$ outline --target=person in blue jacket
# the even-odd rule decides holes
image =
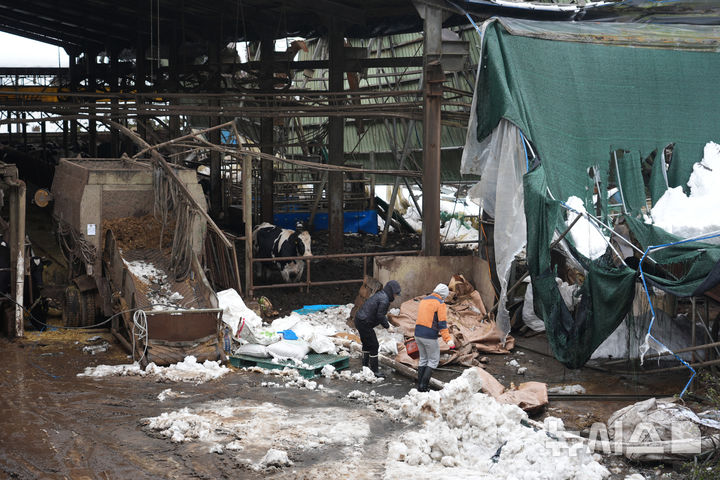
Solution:
[[[379,344],[374,329],[377,325],[381,325],[387,330],[390,326],[387,317],[389,306],[393,301],[396,295],[401,293],[400,285],[396,280],[391,280],[386,283],[384,287],[369,298],[360,308],[356,314],[355,319],[355,325],[360,337],[362,343],[363,363],[363,367],[368,366],[376,376],[381,378],[385,376],[379,371],[378,360],[378,354]]]

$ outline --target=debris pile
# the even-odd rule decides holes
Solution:
[[[147,289],[147,297],[154,310],[161,310],[167,307],[178,309],[186,308],[179,302],[185,298],[182,294],[173,290],[172,282],[165,271],[150,263],[141,260],[129,261],[123,260],[125,264],[133,275],[150,288]]]
[[[140,249],[153,249],[162,248],[165,253],[169,253],[173,241],[175,226],[175,220],[169,222],[163,227],[162,222],[156,219],[153,214],[148,214],[142,217],[129,217],[117,218],[103,221],[103,231],[112,230],[115,239],[118,247],[124,251]],[[162,245],[160,245],[160,239],[162,233]]]

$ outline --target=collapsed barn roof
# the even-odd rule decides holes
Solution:
[[[292,36],[307,37],[325,36],[330,17],[346,25],[346,35],[352,39],[421,31],[423,24],[412,0],[246,0],[242,2],[223,0],[209,3],[198,0],[173,1],[161,0],[130,2],[113,2],[105,0],[79,0],[63,3],[60,8],[55,0],[35,0],[31,2],[0,0],[0,30],[74,50],[115,48],[132,49],[140,42],[170,43],[174,37],[187,44],[201,44],[217,40],[227,43],[242,40],[257,40],[269,34],[276,38]],[[709,0],[664,1],[629,0],[620,2],[592,2],[585,5],[479,0],[454,1],[446,0],[424,0],[418,4],[429,3],[440,6],[447,12],[446,26],[466,23],[464,12],[481,19],[497,16],[544,20],[644,22],[651,23],[718,24],[720,20],[720,6]]]

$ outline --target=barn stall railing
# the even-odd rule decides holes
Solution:
[[[246,283],[247,288],[246,292],[251,298],[256,290],[278,288],[301,287],[306,287],[306,292],[312,286],[334,285],[356,283],[362,284],[367,273],[368,267],[367,262],[368,258],[373,258],[382,256],[419,255],[423,252],[416,250],[409,250],[406,251],[370,252],[361,253],[333,254],[305,256],[283,257],[282,261],[301,260],[305,262],[305,281],[301,282],[255,285],[254,275],[250,275]],[[327,281],[312,281],[311,274],[311,262],[321,260],[348,259],[351,258],[363,258],[363,272],[361,277],[356,279],[343,279]],[[250,264],[254,269],[255,263],[260,263],[278,261],[278,258],[250,258]]]

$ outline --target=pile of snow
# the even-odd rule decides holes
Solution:
[[[169,307],[172,309],[181,309],[185,308],[180,302],[185,297],[177,292],[173,291],[170,281],[166,272],[152,264],[141,260],[130,261],[130,262],[123,260],[132,274],[145,284],[151,286],[147,294],[148,299],[153,306],[153,310],[163,310]]]
[[[141,421],[148,433],[166,438],[175,443],[197,442],[205,445],[209,451],[221,454],[227,451],[243,451],[246,457],[242,462],[250,468],[289,465],[291,460],[287,455],[287,451],[300,452],[328,448],[344,452],[349,456],[363,444],[370,434],[370,422],[374,417],[374,413],[367,410],[350,410],[346,408],[314,406],[310,408],[287,407],[269,402],[254,404],[245,399],[230,398],[223,400],[205,402],[192,407],[163,413],[156,417],[146,418]],[[277,451],[270,454],[270,448]]]
[[[602,234],[594,224],[589,221],[583,214],[576,224],[570,230],[569,234],[576,249],[587,258],[594,259],[598,258],[606,252],[608,245],[609,239]],[[576,211],[568,210],[566,225],[569,227],[578,215],[587,213],[583,202],[579,197],[571,196],[565,203]]]
[[[159,395],[158,393],[157,399],[161,402],[163,402],[169,398],[177,398],[182,397],[185,395],[181,392],[175,392],[171,389],[170,388],[163,390]]]
[[[280,384],[273,382],[261,382],[263,387],[284,387],[288,388],[292,387],[313,390],[323,390],[324,386],[316,382],[305,378],[294,368],[286,367],[283,369],[266,369],[255,366],[242,368],[243,371],[253,372],[280,377],[288,381],[284,384]],[[369,368],[363,366],[361,371],[354,373],[348,369],[338,371],[331,365],[326,365],[322,370],[321,375],[326,378],[333,379],[339,379],[361,383],[369,383],[373,384],[383,381],[383,379],[375,376]]]
[[[581,395],[586,393],[585,388],[580,385],[576,384],[574,385],[567,385],[551,387],[548,388],[548,393],[560,394],[569,395]]]
[[[695,163],[692,173],[687,184],[690,189],[690,195],[685,195],[681,186],[668,189],[652,208],[648,222],[682,238],[688,238],[720,230],[720,210],[717,206],[720,202],[720,146],[712,141],[705,145],[703,158],[701,162]]]
[[[279,450],[271,448],[267,452],[261,461],[259,465],[261,468],[274,467],[280,467],[289,466],[293,464],[293,462],[289,460],[287,452],[283,450]]]
[[[188,356],[181,362],[165,367],[158,366],[154,363],[149,363],[144,371],[137,362],[130,365],[102,365],[94,367],[87,367],[83,373],[79,373],[77,376],[99,377],[112,376],[149,376],[154,378],[158,381],[185,382],[193,382],[198,384],[218,378],[230,372],[230,368],[220,365],[219,361],[206,360],[201,365],[194,356]]]
[[[417,427],[389,443],[386,478],[410,478],[425,479],[448,478],[507,478],[552,480],[559,479],[577,479],[590,480],[606,478],[610,473],[583,445],[572,445],[552,439],[544,433],[521,425],[528,415],[514,405],[500,404],[487,395],[480,393],[481,378],[475,369],[468,369],[458,378],[448,383],[442,391],[422,393],[413,390],[403,399],[398,413],[399,417],[418,423]]]

